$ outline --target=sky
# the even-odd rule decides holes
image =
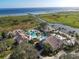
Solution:
[[[26,8],[35,7],[79,7],[79,0],[0,0],[0,8],[23,8],[28,7]]]

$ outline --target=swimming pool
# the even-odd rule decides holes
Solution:
[[[30,30],[26,32],[27,34],[31,36],[31,40],[32,39],[36,38],[40,40],[40,41],[47,38],[47,36],[42,35],[44,34],[39,34],[40,32],[36,30]],[[40,35],[37,35],[38,34]]]

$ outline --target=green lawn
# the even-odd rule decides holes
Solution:
[[[66,25],[73,26],[71,27],[79,28],[79,12],[61,12],[63,13],[59,13],[49,14],[44,14],[38,15],[40,18],[51,23],[60,23]]]

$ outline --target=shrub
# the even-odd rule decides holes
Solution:
[[[17,46],[14,50],[12,54],[9,59],[39,59],[38,56],[37,51],[31,46],[33,45],[28,44],[25,42],[23,42],[23,43]]]
[[[53,50],[51,46],[49,44],[45,43],[44,45],[44,49],[41,54],[43,56],[52,56],[53,54]]]

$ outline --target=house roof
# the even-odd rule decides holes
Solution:
[[[61,47],[63,43],[63,42],[54,36],[50,36],[45,40],[53,47],[51,48],[57,49]]]
[[[20,42],[20,40],[29,40],[29,36],[25,34],[22,30],[18,30],[14,31],[15,34],[14,39],[18,42]]]

